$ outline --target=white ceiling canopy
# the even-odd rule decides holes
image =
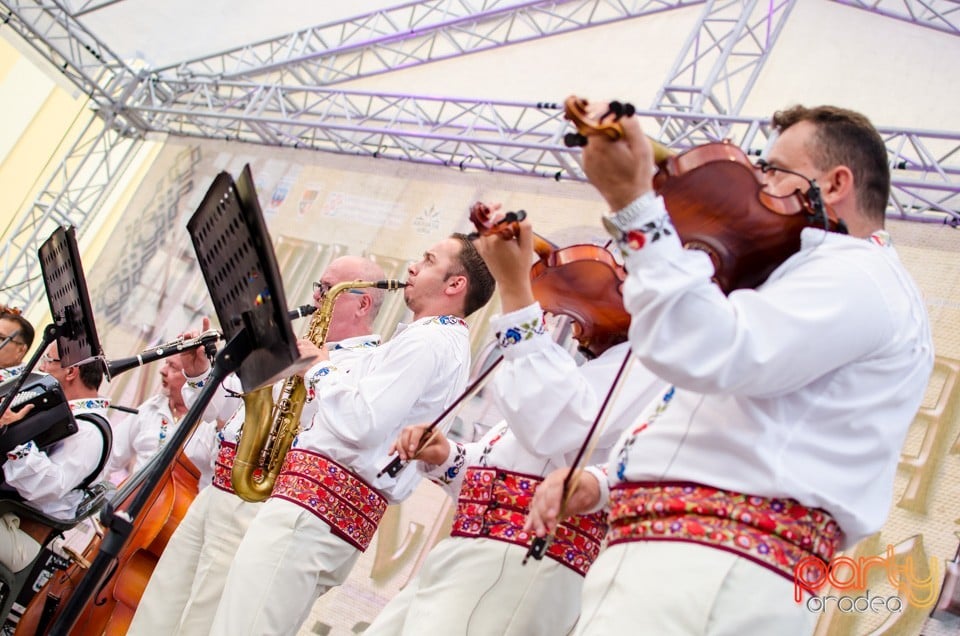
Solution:
[[[82,230],[138,143],[148,135],[213,138],[544,177],[583,180],[578,154],[561,143],[569,128],[557,103],[568,93],[630,99],[652,124],[650,135],[677,150],[726,137],[753,154],[769,144],[768,113],[791,102],[842,103],[871,114],[886,140],[894,178],[889,213],[900,218],[960,226],[960,130],[943,67],[931,62],[938,55],[949,62],[960,55],[960,4],[952,0],[531,0],[421,0],[402,4],[381,0],[354,0],[350,2],[213,0],[2,0],[4,32],[21,38],[50,63],[49,67],[90,97],[97,117],[108,125],[72,148],[0,254],[9,280],[26,280],[39,239],[49,234],[52,223],[72,223]],[[884,120],[909,122],[906,127],[883,127]]]

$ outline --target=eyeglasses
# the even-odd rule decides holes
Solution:
[[[40,356],[39,361],[42,364],[47,364],[58,363],[62,360],[59,358],[54,358],[50,357],[46,352]]]
[[[327,295],[333,286],[327,283],[320,281],[312,283],[314,292],[319,294],[321,297]],[[345,291],[351,294],[362,295],[365,293],[362,289],[356,288],[350,288]]]
[[[7,343],[19,345],[26,346],[26,343],[15,339],[17,334],[16,332],[12,335],[4,335],[0,334],[0,343]]]

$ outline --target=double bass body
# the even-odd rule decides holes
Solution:
[[[200,476],[199,471],[181,451],[173,465],[167,468],[165,478],[154,491],[148,504],[134,522],[134,529],[104,581],[81,614],[71,632],[71,636],[120,636],[126,633],[146,585],[163,550],[196,495]],[[74,562],[65,570],[54,575],[34,597],[26,608],[15,633],[20,636],[30,636],[47,633],[85,573],[84,565]],[[88,562],[93,560],[101,544],[98,536],[85,551],[83,557]],[[121,511],[137,491],[133,490],[120,507]]]

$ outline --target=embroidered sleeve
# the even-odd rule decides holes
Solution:
[[[491,321],[491,326],[496,335],[497,341],[505,356],[512,357],[524,354],[542,345],[541,340],[550,340],[547,330],[541,306],[536,302],[526,307],[495,317]]]
[[[584,471],[596,478],[599,484],[600,494],[597,504],[592,508],[583,512],[583,514],[589,514],[603,510],[609,509],[610,489],[610,485],[607,470],[607,466],[605,465],[592,465],[584,467]]]
[[[308,375],[305,383],[307,391],[306,401],[311,402],[316,398],[316,388],[319,382],[325,377],[337,370],[337,367],[327,364],[328,365],[321,366]]]
[[[205,385],[209,375],[209,373],[196,377],[184,376],[186,380],[186,384],[190,387],[196,389],[202,388]]]
[[[34,446],[33,441],[29,441],[16,447],[7,453],[7,459],[10,461],[15,461],[23,458],[29,455]]]
[[[468,449],[466,445],[451,440],[450,451],[447,458],[441,465],[431,465],[417,462],[417,468],[423,475],[442,488],[453,498],[457,496],[463,476],[463,470],[468,460]]]
[[[650,243],[667,236],[675,236],[676,232],[660,198],[651,191],[639,197],[622,209],[611,215],[603,217],[603,225],[617,243],[624,255],[638,251]]]
[[[449,486],[460,474],[464,466],[466,455],[465,447],[459,443],[455,443],[453,451],[453,456],[452,461],[448,461],[448,463],[443,471],[432,480]]]

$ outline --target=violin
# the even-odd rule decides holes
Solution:
[[[71,636],[94,635],[119,636],[126,633],[147,583],[163,550],[196,494],[200,475],[199,471],[181,450],[172,467],[167,468],[166,478],[154,491],[146,508],[133,520],[134,530],[118,556],[117,561],[96,593],[80,615],[71,631]],[[98,551],[102,540],[102,535],[95,538],[83,553],[82,558],[75,558],[68,568],[54,575],[31,600],[18,623],[15,634],[37,635],[47,633],[67,603]],[[131,501],[136,490],[132,490],[120,506],[122,510]]]
[[[807,227],[820,227],[826,230],[845,233],[846,229],[833,210],[819,199],[818,192],[797,190],[784,197],[773,196],[763,189],[762,168],[752,164],[740,148],[725,140],[695,147],[675,156],[662,145],[654,143],[654,156],[658,169],[653,179],[654,190],[663,198],[673,224],[685,248],[704,251],[709,257],[715,269],[714,282],[726,293],[743,288],[754,288],[764,282],[775,269],[800,248],[800,232]],[[615,140],[624,134],[620,118],[633,114],[634,110],[621,105],[596,119],[587,116],[587,101],[571,95],[565,102],[565,117],[574,123],[584,145],[589,135],[603,135]]]
[[[590,244],[579,244],[561,248],[539,236],[534,234],[534,250],[539,259],[531,266],[530,276],[534,296],[546,312],[570,317],[574,336],[584,354],[592,358],[600,355],[607,349],[627,339],[630,317],[623,305],[621,289],[627,273],[606,248]],[[518,231],[518,223],[526,217],[525,211],[509,212],[499,218],[493,218],[493,212],[480,201],[471,207],[470,218],[479,235],[497,235],[506,240],[514,239]]]

